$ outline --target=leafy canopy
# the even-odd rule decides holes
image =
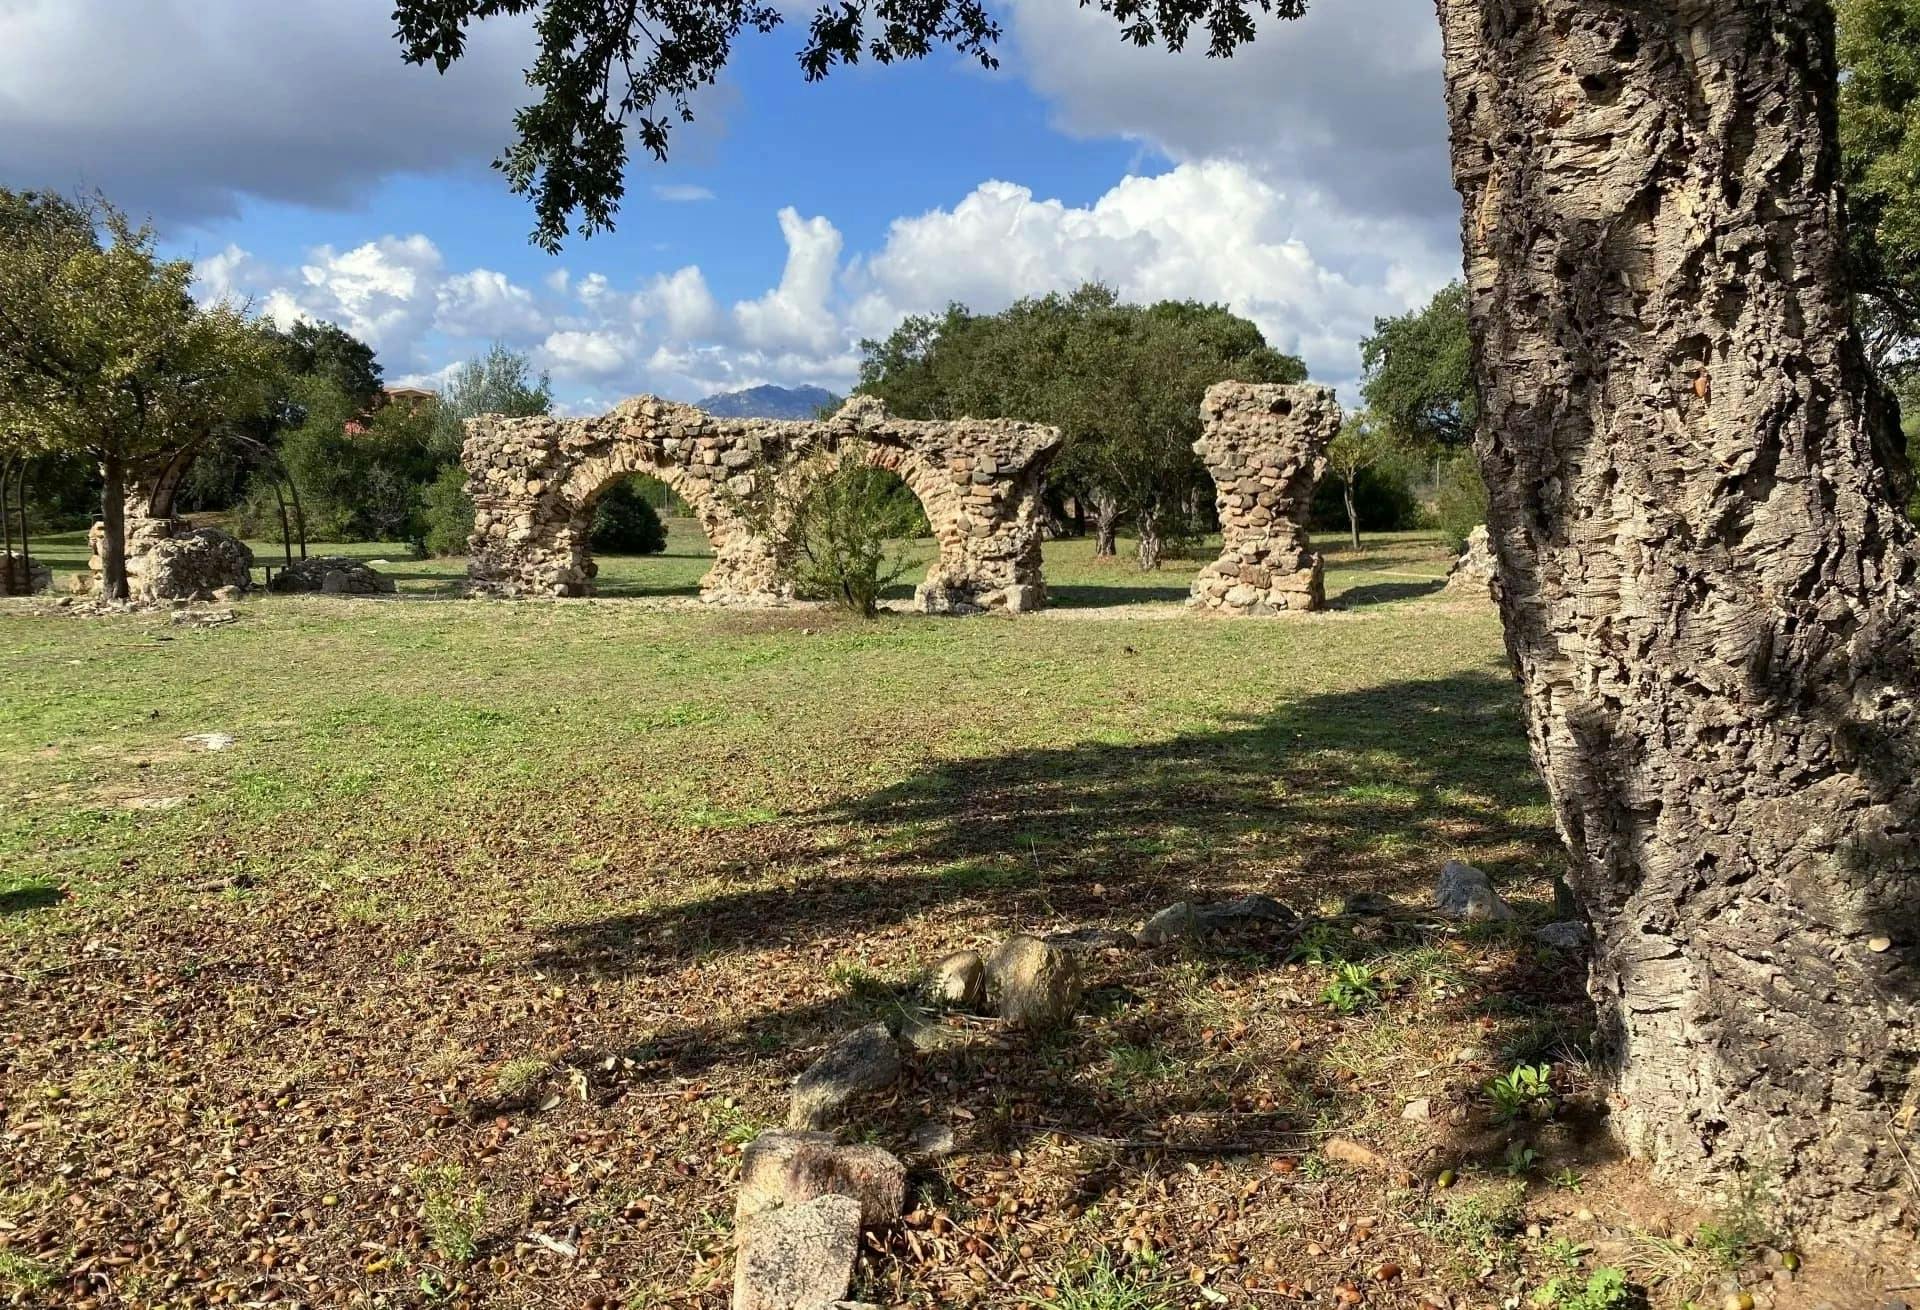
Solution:
[[[1838,55],[1844,71],[1839,99],[1843,173],[1849,208],[1849,264],[1854,286],[1863,295],[1863,326],[1876,356],[1884,361],[1920,334],[1920,98],[1920,0],[1838,0]]]
[[[1456,282],[1438,292],[1426,306],[1402,315],[1376,319],[1373,334],[1362,341],[1363,395],[1374,420],[1405,442],[1415,446],[1460,446],[1471,440],[1477,419],[1477,398],[1471,371],[1471,349],[1463,284]]]
[[[572,226],[583,236],[612,227],[623,193],[630,127],[653,157],[665,159],[673,123],[692,121],[694,95],[716,81],[743,32],[769,33],[784,21],[780,8],[763,0],[396,0],[392,19],[406,60],[445,71],[464,54],[468,28],[489,18],[531,15],[539,51],[525,74],[538,99],[515,114],[516,138],[495,162],[514,192],[532,197],[536,215],[535,244],[557,251]],[[865,56],[881,64],[920,58],[948,46],[988,69],[998,67],[993,48],[1002,31],[981,0],[830,0],[814,10],[798,60],[805,79],[813,82]],[[1201,29],[1210,56],[1226,57],[1255,36],[1255,12],[1289,20],[1304,14],[1307,0],[1080,0],[1114,17],[1126,41],[1181,50]]]

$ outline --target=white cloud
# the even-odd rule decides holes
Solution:
[[[363,199],[384,178],[478,166],[510,140],[512,113],[530,95],[520,72],[529,43],[527,21],[509,18],[473,26],[466,55],[445,75],[404,64],[392,32],[392,0],[331,0],[295,4],[221,0],[3,0],[0,14],[0,183],[64,190],[95,185],[136,214],[153,213],[166,224],[235,214],[241,196],[341,208]]]
[[[431,325],[437,308],[436,297],[444,275],[444,261],[435,243],[422,234],[403,237],[387,236],[340,253],[327,245],[314,249],[298,272],[298,284],[274,288],[265,298],[266,312],[283,326],[302,317],[335,322],[383,353],[410,360],[412,347]]]
[[[631,372],[638,344],[634,338],[616,331],[569,329],[549,334],[534,353],[536,362],[564,381],[605,380]]]
[[[669,184],[663,183],[654,185],[651,189],[656,198],[669,203],[689,203],[709,201],[716,198],[715,193],[707,187],[689,184]]]
[[[825,216],[804,219],[790,206],[779,210],[779,223],[789,251],[779,286],[755,299],[736,303],[733,313],[741,338],[748,346],[765,350],[796,350],[822,354],[844,339],[844,331],[828,306],[842,246],[842,235]]]
[[[435,327],[451,336],[507,340],[520,338],[546,330],[547,318],[536,305],[532,292],[511,282],[504,274],[487,269],[477,269],[448,278],[438,289]]]
[[[659,319],[668,338],[686,341],[710,340],[722,330],[724,319],[698,266],[687,266],[673,273],[656,276],[646,289],[636,298],[635,313],[642,317]]]

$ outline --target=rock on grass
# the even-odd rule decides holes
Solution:
[[[799,1076],[794,1086],[788,1120],[789,1129],[816,1130],[829,1127],[843,1116],[846,1104],[855,1097],[885,1088],[898,1080],[901,1065],[898,1044],[884,1024],[874,1022],[841,1038]]]

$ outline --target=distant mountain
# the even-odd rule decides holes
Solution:
[[[824,408],[838,408],[842,398],[820,387],[808,386],[789,388],[771,385],[763,385],[742,390],[710,396],[698,402],[698,407],[716,416],[785,419],[812,419]]]

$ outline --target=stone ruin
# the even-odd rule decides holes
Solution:
[[[250,548],[227,532],[211,528],[196,529],[173,513],[177,492],[197,452],[190,448],[168,453],[129,469],[124,504],[124,530],[129,599],[135,602],[206,599],[229,589],[248,590],[254,561]],[[96,521],[89,534],[90,556],[87,572],[74,578],[76,592],[97,594],[103,589],[105,524]]]
[[[1202,403],[1203,436],[1194,446],[1214,480],[1223,541],[1223,553],[1196,576],[1189,604],[1196,609],[1228,615],[1263,615],[1325,608],[1322,559],[1310,546],[1306,529],[1315,487],[1326,466],[1325,450],[1339,430],[1342,415],[1329,388],[1313,385],[1281,385],[1223,382],[1208,388]]]
[[[642,473],[662,480],[687,503],[715,549],[715,562],[701,584],[702,598],[717,603],[769,604],[793,599],[791,572],[778,540],[753,505],[780,504],[851,457],[896,472],[925,508],[940,554],[916,592],[916,608],[929,613],[1032,610],[1043,603],[1041,494],[1044,469],[1062,441],[1056,429],[1010,420],[915,421],[892,418],[876,397],[853,397],[830,419],[812,422],[717,417],[690,406],[641,395],[603,416],[583,419],[481,417],[469,421],[462,458],[476,512],[468,575],[475,594],[511,597],[590,596],[596,571],[589,546],[593,507],[602,492],[622,478]],[[768,499],[761,479],[775,479],[782,495]]]
[[[1483,597],[1494,597],[1498,579],[1498,561],[1487,526],[1483,524],[1473,527],[1462,552],[1450,568],[1444,590],[1453,593],[1476,594]]]
[[[0,552],[0,597],[30,595],[50,590],[52,582],[52,569],[35,558],[11,552]]]

